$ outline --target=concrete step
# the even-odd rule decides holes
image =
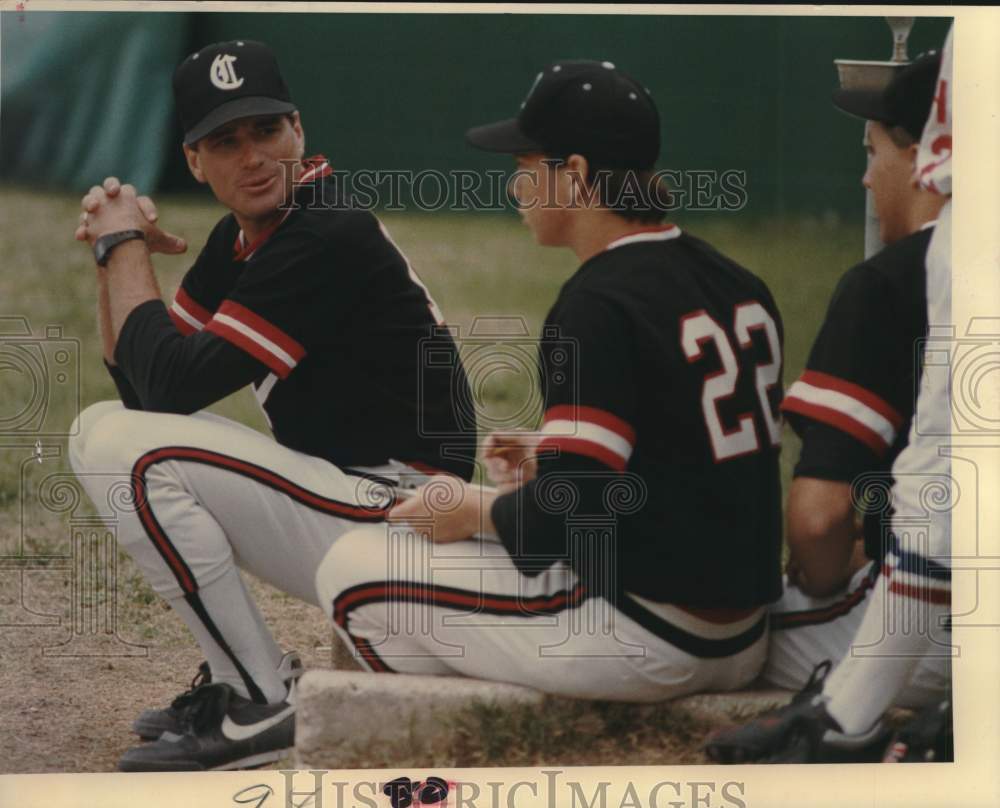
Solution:
[[[296,746],[295,760],[297,768],[346,768],[377,765],[372,761],[382,761],[384,765],[432,765],[439,750],[450,743],[454,723],[461,715],[482,705],[503,710],[519,708],[540,709],[545,697],[541,692],[521,686],[455,677],[380,674],[333,670],[307,671],[300,680],[297,693]]]
[[[456,727],[483,725],[509,714],[512,723],[529,721],[540,711],[566,715],[577,731],[606,726],[601,704],[554,698],[527,687],[455,677],[375,674],[340,670],[315,670],[306,672],[299,683],[295,765],[300,768],[349,768],[379,766],[423,766],[444,765],[452,752]],[[669,720],[702,724],[706,733],[712,727],[741,721],[788,702],[792,694],[782,690],[754,690],[735,693],[697,694],[669,702]],[[663,705],[641,705],[636,714],[641,724],[646,713],[653,722]],[[469,742],[478,742],[474,731]]]

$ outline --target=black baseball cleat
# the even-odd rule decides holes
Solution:
[[[807,683],[792,699],[788,705],[765,713],[744,725],[720,730],[712,734],[705,745],[705,752],[712,761],[725,764],[736,764],[757,761],[770,753],[776,741],[800,713],[808,712],[814,698],[821,695],[824,681],[832,667],[830,660],[825,660],[814,668]]]
[[[706,753],[712,761],[725,764],[760,763],[852,762],[872,762],[880,760],[889,735],[881,720],[868,731],[855,735],[847,735],[827,711],[822,691],[824,680],[833,666],[827,660],[817,665],[804,688],[796,694],[788,705],[766,713],[744,725],[718,731],[711,736],[705,746]]]
[[[708,757],[716,763],[735,764],[756,762],[769,763],[824,762],[866,762],[880,760],[888,738],[887,730],[880,720],[866,732],[855,735],[846,734],[826,710],[826,701],[822,693],[823,683],[832,666],[828,660],[816,666],[804,688],[786,706],[766,713],[744,725],[718,731],[710,737],[704,748]]]
[[[182,712],[185,728],[182,733],[164,732],[156,742],[139,745],[128,750],[119,762],[119,771],[127,772],[201,771],[255,768],[279,760],[290,752],[294,744],[295,708],[291,692],[288,700],[275,704],[257,704],[237,694],[230,685],[223,683],[203,684],[190,693]]]
[[[132,731],[144,740],[156,740],[164,731],[182,735],[184,731],[183,715],[193,693],[199,686],[211,683],[211,674],[208,663],[203,661],[199,666],[198,672],[193,679],[189,690],[179,695],[166,708],[144,710],[133,723]],[[304,673],[303,662],[296,651],[284,653],[278,668],[279,674],[288,686]]]

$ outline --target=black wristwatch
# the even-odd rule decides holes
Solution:
[[[106,267],[113,249],[120,244],[133,239],[145,239],[143,231],[136,229],[131,229],[122,231],[114,232],[103,235],[96,240],[94,244],[93,249],[95,260],[98,266]]]

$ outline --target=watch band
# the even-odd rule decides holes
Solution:
[[[104,234],[95,241],[93,248],[95,260],[98,266],[106,267],[112,252],[115,247],[129,240],[140,239],[144,240],[145,236],[142,230],[135,229],[131,229]]]

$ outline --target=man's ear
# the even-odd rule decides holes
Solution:
[[[206,183],[207,180],[200,166],[200,156],[197,148],[183,144],[183,148],[184,152],[190,172],[199,183]]]
[[[304,156],[305,140],[304,131],[301,124],[300,112],[296,111],[291,113],[291,124],[296,140],[299,160]]]
[[[917,163],[919,152],[919,143],[915,143],[907,147],[907,157],[910,161],[911,167],[910,183],[911,187],[920,188],[920,182],[919,173],[917,169]]]
[[[566,159],[564,164],[572,195],[572,202],[576,205],[580,193],[586,190],[587,186],[589,165],[587,160],[584,156],[577,154],[571,154]]]

